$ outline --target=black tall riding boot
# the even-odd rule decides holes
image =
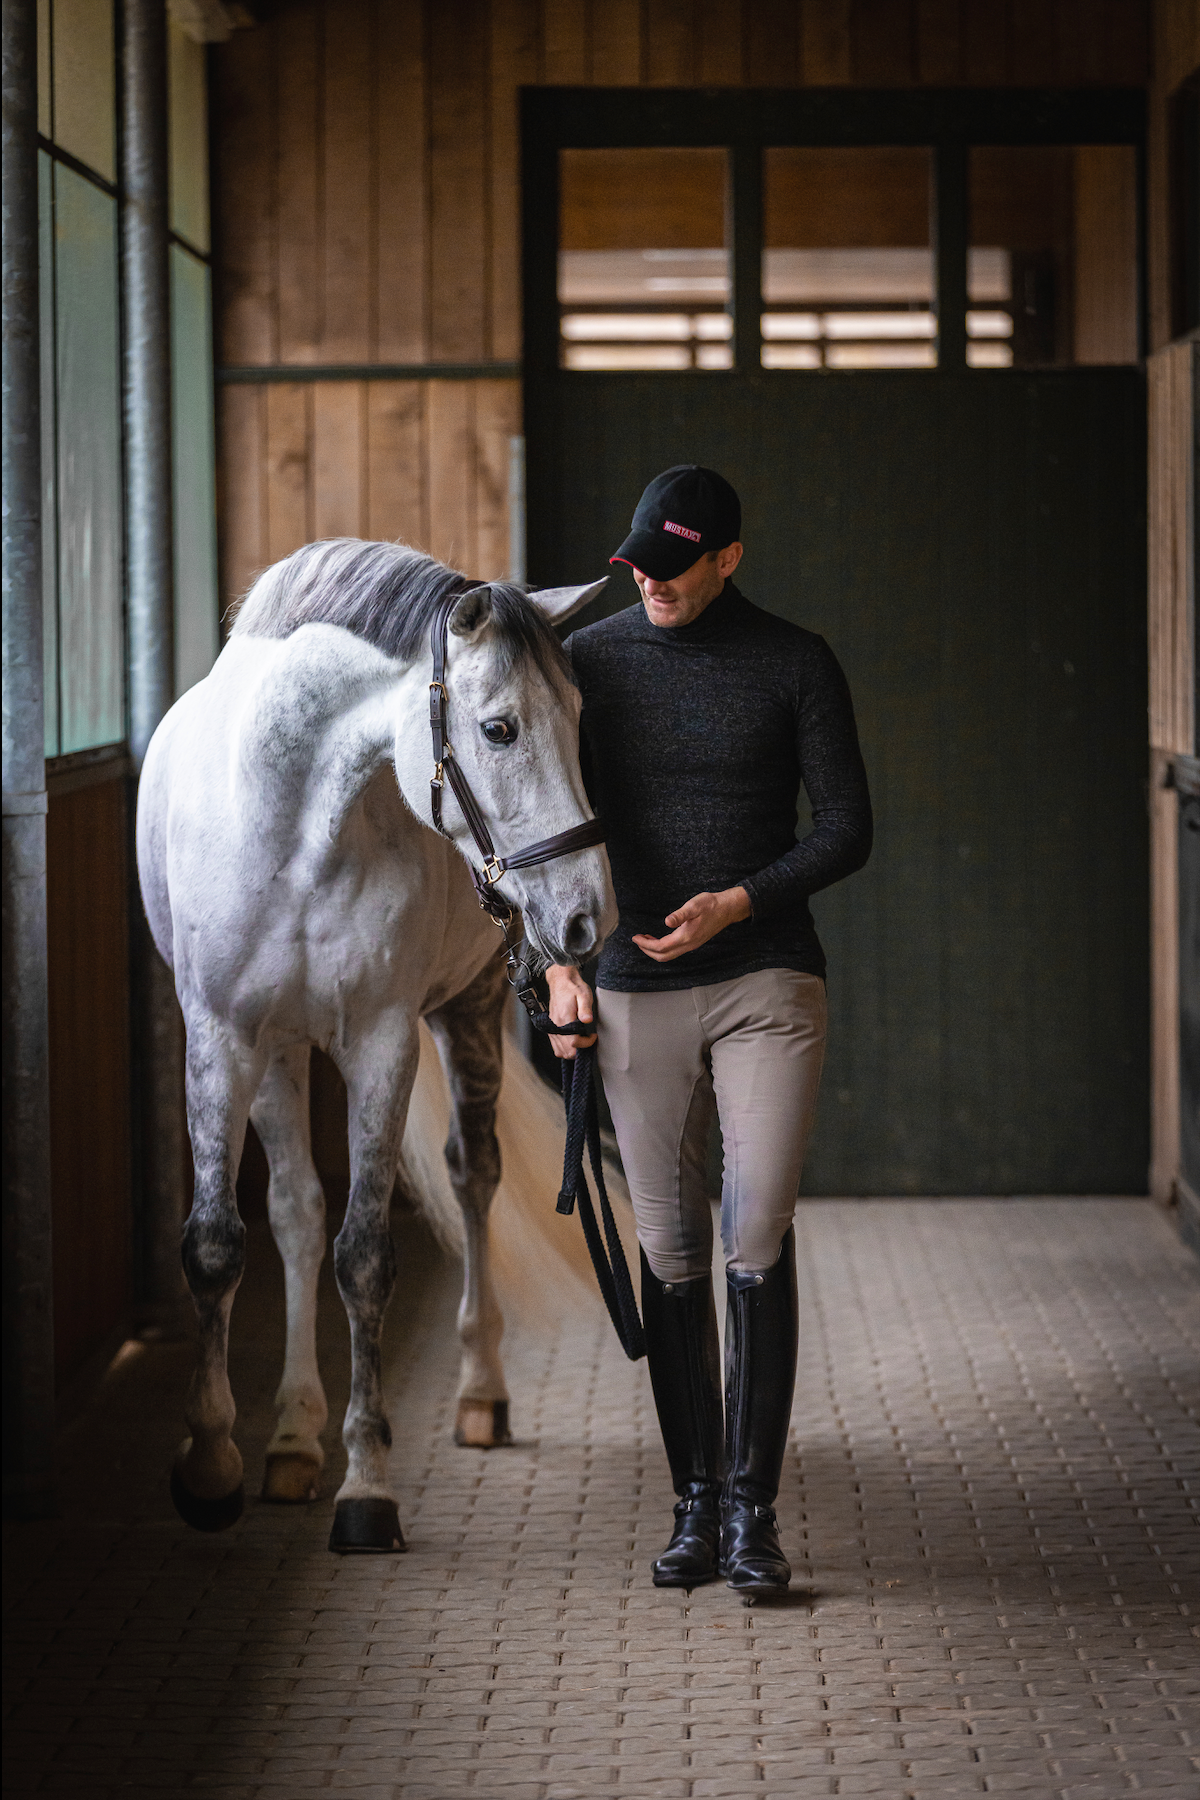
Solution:
[[[669,1546],[652,1565],[653,1582],[659,1586],[694,1586],[714,1579],[718,1571],[721,1484],[724,1464],[718,1336],[711,1278],[708,1274],[685,1282],[663,1283],[652,1271],[643,1252],[641,1256],[643,1317],[649,1368],[659,1421],[676,1494],[675,1525]]]
[[[798,1335],[798,1301],[793,1230],[788,1230],[775,1266],[762,1273],[727,1272],[727,1309],[725,1343],[726,1428],[728,1466],[722,1495],[721,1566],[730,1588],[752,1594],[786,1590],[792,1573],[780,1547],[773,1504],[777,1494],[789,1427],[796,1368]]]

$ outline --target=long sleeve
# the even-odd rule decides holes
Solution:
[[[813,828],[795,847],[742,882],[750,897],[754,919],[777,917],[815,893],[862,868],[870,855],[873,832],[871,803],[848,684],[833,652],[821,639],[821,656],[796,700],[796,751],[802,781],[812,808]]]

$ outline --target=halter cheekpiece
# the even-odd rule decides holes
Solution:
[[[480,905],[505,931],[517,912],[495,889],[505,872],[540,865],[573,852],[604,843],[606,830],[598,819],[588,820],[504,857],[498,856],[484,815],[454,754],[447,727],[448,698],[445,683],[449,619],[465,594],[450,595],[440,603],[431,628],[432,678],[430,685],[430,719],[434,768],[431,784],[431,810],[434,827],[447,838],[442,813],[442,787],[448,781],[463,814],[482,861],[482,869],[472,868],[473,878]]]

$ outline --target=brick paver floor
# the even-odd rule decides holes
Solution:
[[[1200,1797],[1200,1569],[1196,1541],[1200,1464],[1200,1268],[1147,1201],[804,1202],[798,1214],[802,1315],[801,1372],[779,1515],[797,1575],[788,1603],[743,1607],[721,1584],[687,1593],[654,1590],[647,1564],[665,1538],[671,1498],[644,1366],[627,1364],[606,1322],[579,1318],[559,1332],[513,1331],[506,1346],[517,1444],[489,1455],[452,1445],[456,1273],[411,1221],[397,1220],[405,1284],[390,1321],[386,1365],[407,1556],[337,1560],[324,1549],[341,1458],[331,1457],[324,1498],[307,1509],[250,1505],[239,1526],[219,1538],[190,1533],[172,1515],[163,1479],[178,1420],[188,1347],[126,1348],[92,1407],[65,1433],[63,1517],[8,1529],[8,1794],[210,1794],[245,1800],[350,1792],[364,1800],[640,1800],[645,1797],[1019,1794],[1063,1800],[1141,1792]],[[278,1367],[281,1281],[262,1227],[252,1229],[252,1268],[235,1311],[234,1371],[250,1493],[259,1476]],[[322,1329],[332,1405],[344,1406],[347,1334],[335,1293],[326,1285]]]

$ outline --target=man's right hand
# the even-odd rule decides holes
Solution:
[[[595,1016],[593,994],[577,967],[568,965],[551,965],[546,972],[550,998],[549,1011],[552,1022],[558,1026],[575,1020],[590,1024]],[[551,1035],[549,1040],[556,1056],[566,1061],[575,1058],[578,1049],[594,1044],[597,1036],[594,1032],[591,1036],[565,1036]]]

